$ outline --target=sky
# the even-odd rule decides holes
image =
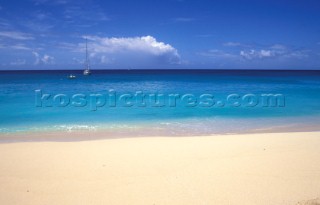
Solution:
[[[85,38],[88,42],[89,58],[92,69],[300,69],[304,70],[315,69],[320,69],[320,1],[315,0],[187,0],[57,0],[0,0],[0,70],[31,69],[83,69],[85,57]]]

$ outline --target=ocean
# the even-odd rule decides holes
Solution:
[[[69,132],[86,130],[94,132],[100,130],[122,135],[131,134],[142,136],[159,135],[209,135],[229,133],[238,133],[319,130],[320,120],[320,71],[278,71],[270,70],[266,71],[250,70],[151,70],[94,70],[90,76],[84,76],[81,71],[60,70],[50,71],[0,71],[0,134],[61,131]],[[68,79],[69,74],[76,75],[75,79]]]

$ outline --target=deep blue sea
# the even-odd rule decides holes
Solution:
[[[94,130],[105,130],[119,132],[143,132],[148,129],[148,134],[180,135],[185,134],[193,135],[227,133],[252,132],[279,130],[289,130],[302,131],[306,129],[317,130],[320,124],[320,71],[270,71],[198,70],[96,70],[89,76],[82,75],[82,71],[0,71],[0,133],[55,131]],[[77,79],[68,79],[69,74],[75,74]]]

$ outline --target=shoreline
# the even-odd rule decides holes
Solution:
[[[135,137],[86,141],[51,142],[0,143],[0,184],[0,198],[3,203],[8,205],[19,204],[33,205],[42,204],[109,204],[113,205],[128,204],[175,204],[179,205],[208,204],[234,205],[243,204],[251,204],[268,205],[272,204],[297,205],[320,204],[320,160],[319,156],[320,138],[320,132],[295,132],[287,133],[244,134],[189,137]]]
[[[173,138],[176,137],[195,137],[218,136],[240,135],[265,134],[292,133],[315,132],[320,132],[319,126],[311,125],[309,126],[300,127],[296,126],[292,126],[289,130],[287,126],[281,126],[274,128],[270,128],[258,129],[240,132],[211,133],[211,134],[206,133],[200,134],[179,132],[173,133],[161,132],[161,130],[152,128],[134,128],[130,130],[123,131],[121,128],[115,129],[79,130],[73,130],[69,131],[63,130],[41,131],[28,131],[20,132],[4,133],[0,133],[0,144],[5,143],[33,142],[68,142],[87,141],[106,140],[110,139],[133,138],[163,137]]]
[[[315,132],[320,131],[319,125],[320,115],[308,116],[277,117],[271,118],[267,117],[251,118],[195,118],[177,119],[153,121],[119,122],[112,122],[96,124],[84,124],[78,123],[70,124],[36,125],[29,127],[26,125],[25,129],[21,129],[13,127],[0,127],[0,143],[24,142],[41,141],[84,141],[120,138],[150,137],[163,136],[161,137],[203,136],[230,135],[239,134],[279,133],[294,132]]]
[[[320,115],[313,116],[268,118],[239,118],[234,119],[212,118],[187,118],[183,120],[179,119],[152,121],[124,122],[112,122],[96,124],[68,124],[38,125],[30,128],[26,125],[25,130],[12,127],[10,128],[0,127],[0,143],[13,142],[44,141],[81,141],[119,138],[150,137],[162,136],[164,137],[199,136],[241,134],[270,133],[303,132],[315,132],[320,131],[319,123]]]

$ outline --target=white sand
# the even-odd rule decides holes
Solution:
[[[0,144],[0,204],[7,205],[20,204],[29,205],[65,205],[95,204],[112,205],[154,205],[162,204],[169,205],[200,205],[205,204],[216,205],[271,205],[320,204],[320,133],[316,132],[303,133],[258,134],[199,137],[169,137],[135,138],[74,142],[40,142]]]

